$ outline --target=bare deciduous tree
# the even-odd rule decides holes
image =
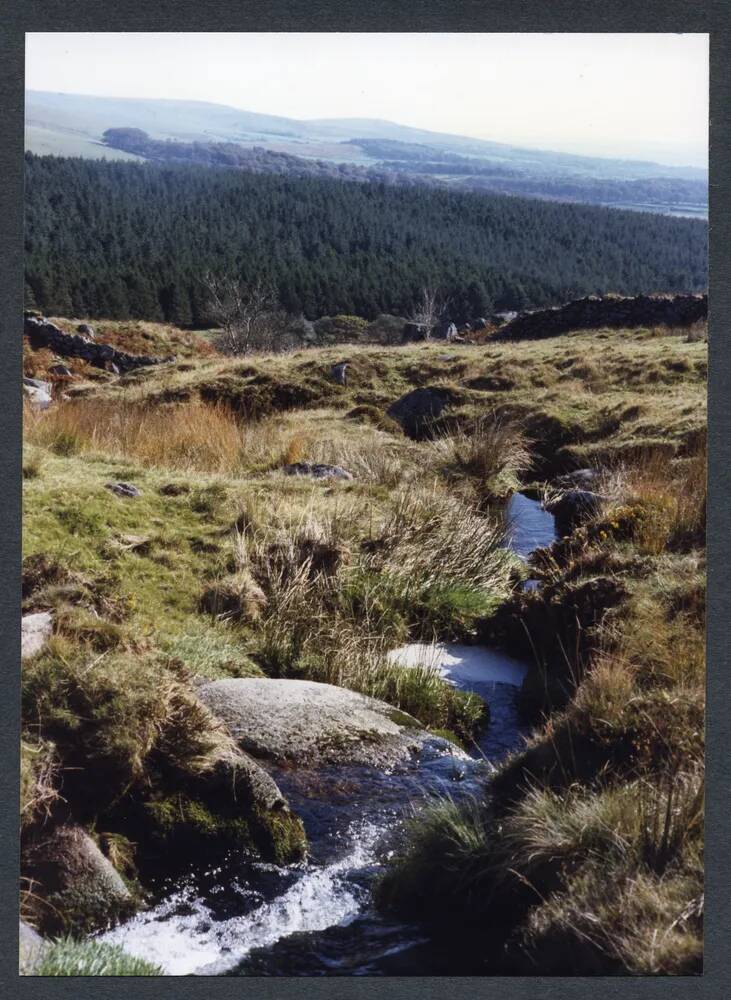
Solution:
[[[419,299],[413,313],[409,318],[409,322],[425,327],[427,340],[431,337],[432,333],[446,312],[449,304],[437,288],[430,286],[424,286],[421,290]]]
[[[208,293],[208,308],[212,319],[221,326],[220,347],[226,354],[239,355],[260,351],[270,351],[286,349],[291,346],[287,334],[288,320],[286,314],[279,304],[271,288],[259,280],[252,286],[246,286],[241,280],[228,276],[218,277],[208,272],[202,279]]]

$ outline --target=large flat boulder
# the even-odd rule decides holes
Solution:
[[[415,719],[376,699],[336,686],[303,680],[256,678],[230,678],[211,682],[198,689],[199,698],[225,723],[242,748],[254,756],[279,763],[310,767],[328,763],[346,764],[353,763],[383,767],[407,760],[420,749],[427,736]]]

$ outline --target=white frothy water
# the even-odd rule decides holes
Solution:
[[[217,975],[236,967],[253,949],[271,946],[283,938],[298,932],[317,931],[342,924],[358,914],[362,906],[361,892],[343,878],[348,872],[366,866],[374,860],[374,846],[383,831],[371,824],[365,824],[356,831],[349,831],[348,839],[353,838],[353,848],[349,854],[335,862],[321,868],[306,865],[292,870],[297,872],[297,880],[279,896],[244,915],[218,921],[192,888],[181,889],[150,910],[138,914],[129,921],[100,936],[103,942],[121,945],[126,952],[159,965],[167,975]]]
[[[436,668],[445,679],[461,689],[473,690],[487,683],[498,683],[520,686],[527,672],[527,665],[503,653],[480,646],[468,646],[455,643],[434,644],[420,643],[411,643],[389,652],[389,657],[393,662],[406,667],[429,666]]]

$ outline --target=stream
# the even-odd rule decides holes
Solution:
[[[490,723],[466,759],[451,755],[442,740],[430,741],[411,764],[389,772],[361,766],[329,767],[314,771],[268,768],[304,824],[311,849],[306,862],[286,866],[254,861],[235,852],[214,866],[198,865],[184,877],[162,878],[152,888],[156,904],[99,937],[103,941],[120,944],[127,952],[160,965],[167,975],[323,976],[328,975],[478,975],[474,949],[468,941],[433,940],[423,928],[388,919],[373,908],[371,889],[383,866],[402,842],[404,825],[421,803],[435,796],[459,799],[480,795],[495,764],[523,741],[515,698],[528,666],[496,650],[477,646],[413,643],[391,652],[391,658],[407,669],[417,663],[433,664],[450,684],[483,697],[490,707]],[[523,494],[514,494],[505,510],[509,546],[521,557],[555,540],[553,517]]]

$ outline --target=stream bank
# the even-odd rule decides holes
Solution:
[[[389,919],[373,908],[372,887],[403,836],[404,825],[421,802],[445,795],[456,801],[479,795],[496,764],[521,744],[524,733],[519,718],[516,695],[528,666],[493,649],[455,644],[410,644],[390,654],[405,670],[416,664],[430,663],[455,687],[477,694],[490,705],[491,724],[466,755],[455,751],[441,739],[427,740],[411,761],[383,769],[359,765],[333,765],[305,770],[271,764],[267,768],[306,828],[311,853],[305,863],[282,865],[251,861],[234,852],[211,868],[200,864],[182,878],[164,878],[151,887],[157,903],[99,938],[120,945],[131,955],[161,963],[167,975],[430,975],[472,973],[466,942],[441,941],[437,947],[422,927]],[[517,493],[506,507],[510,546],[521,558],[554,540],[553,518],[536,501]]]

